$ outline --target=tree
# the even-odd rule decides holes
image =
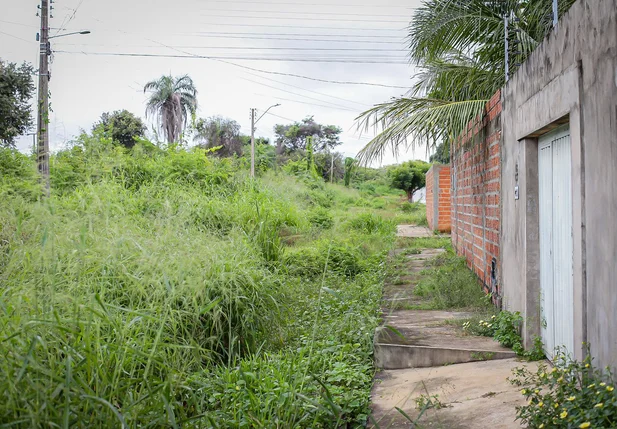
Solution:
[[[354,158],[348,157],[346,157],[344,163],[344,186],[349,187],[351,183],[351,180],[355,165],[356,165],[356,161]]]
[[[357,121],[361,128],[376,127],[382,131],[360,151],[359,158],[365,162],[382,158],[386,152],[398,153],[401,149],[421,144],[433,146],[440,142],[452,140],[465,128],[470,121],[482,114],[489,99],[504,84],[505,52],[505,31],[504,16],[509,17],[509,70],[514,71],[517,64],[523,63],[552,27],[552,1],[545,0],[424,0],[422,6],[415,10],[409,27],[410,59],[422,72],[417,76],[417,82],[408,95],[377,105],[361,114]],[[559,16],[570,8],[574,0],[559,0]]]
[[[330,180],[331,166],[334,181],[342,180],[344,176],[344,158],[342,154],[338,152],[319,152],[314,154],[314,160],[316,169],[319,174],[325,181],[329,182]]]
[[[339,127],[332,125],[324,125],[316,123],[311,115],[300,122],[296,122],[290,125],[276,125],[275,128],[277,151],[278,154],[294,152],[300,150],[306,150],[306,145],[307,137],[313,137],[313,148],[317,153],[326,149],[331,149],[343,143],[339,139],[342,131]]]
[[[434,154],[430,156],[429,161],[432,163],[450,164],[450,142],[442,142],[436,146],[436,150]]]
[[[29,64],[24,62],[20,67],[13,63],[7,63],[0,60],[0,145],[8,147],[14,147],[16,137],[27,132],[33,124],[30,101],[33,95],[35,88],[32,77],[34,73],[33,67]]]
[[[188,75],[177,77],[163,76],[157,80],[149,82],[144,86],[144,93],[150,92],[150,97],[147,102],[146,115],[156,116],[157,120],[157,125],[165,135],[168,143],[172,143],[178,141],[188,121],[189,116],[194,117],[197,107],[197,91],[192,80]]]
[[[242,153],[242,140],[240,132],[241,126],[234,120],[219,116],[204,119],[200,119],[195,126],[196,132],[194,140],[198,142],[200,146],[209,149],[217,147],[222,147],[216,152],[219,156],[226,157],[236,155],[240,156]]]
[[[423,161],[408,161],[394,167],[389,170],[389,175],[391,182],[391,186],[395,188],[400,189],[406,192],[408,200],[411,201],[415,192],[426,186],[426,174],[431,165]]]
[[[130,112],[126,110],[119,110],[112,113],[103,113],[99,122],[95,123],[93,127],[93,132],[98,130],[111,137],[113,141],[129,149],[134,146],[138,138],[144,137],[147,128],[141,119]]]

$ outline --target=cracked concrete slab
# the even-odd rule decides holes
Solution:
[[[419,368],[383,371],[377,374],[372,393],[372,415],[378,426],[371,423],[369,427],[384,429],[410,428],[414,426],[396,408],[400,408],[413,419],[417,418],[419,411],[416,407],[416,399],[422,395],[429,396],[436,395],[443,408],[428,410],[418,422],[421,427],[452,429],[463,429],[480,428],[503,429],[520,428],[521,426],[516,420],[516,406],[525,404],[519,388],[510,384],[507,380],[514,368],[524,366],[530,367],[533,372],[537,369],[538,363],[524,362],[514,358],[495,361],[487,361],[428,368]]]

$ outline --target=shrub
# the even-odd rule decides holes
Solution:
[[[617,427],[617,393],[611,370],[602,371],[592,366],[592,358],[588,356],[583,362],[572,361],[565,353],[559,352],[555,360],[555,365],[551,370],[545,365],[540,365],[537,371],[533,372],[526,368],[518,368],[514,370],[514,376],[509,380],[515,385],[523,387],[521,391],[527,401],[527,405],[517,407],[517,418],[530,428],[607,428]]]
[[[362,271],[363,267],[360,261],[360,251],[342,243],[332,243],[325,240],[320,240],[316,246],[308,248],[299,249],[288,253],[285,259],[285,265],[287,270],[291,275],[309,278],[319,277],[325,273],[332,273],[352,278]]]
[[[523,323],[523,319],[519,312],[512,312],[504,310],[500,312],[496,315],[492,315],[488,321],[481,320],[475,325],[468,323],[463,327],[467,331],[479,335],[492,337],[503,346],[510,348],[520,356],[532,360],[539,360],[544,359],[543,344],[538,336],[534,341],[534,346],[531,350],[525,351],[520,333]]]
[[[334,224],[334,219],[329,210],[322,207],[317,207],[309,213],[308,218],[310,223],[314,226],[321,229],[330,229]]]
[[[386,235],[395,233],[396,229],[396,225],[390,220],[383,219],[382,217],[374,213],[366,212],[355,216],[348,221],[348,227],[353,230],[360,231],[369,234],[382,234]]]

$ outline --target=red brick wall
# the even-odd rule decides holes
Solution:
[[[450,232],[451,226],[451,175],[449,166],[441,165],[433,165],[426,174],[426,209],[428,225],[431,230],[438,230],[442,232]]]
[[[438,180],[439,187],[438,210],[438,221],[437,230],[444,232],[451,232],[451,170],[450,166],[442,166],[439,170],[439,182]]]
[[[496,270],[495,277],[499,280],[500,255],[499,242],[500,220],[500,184],[501,180],[500,159],[501,131],[501,94],[499,90],[490,100],[482,117],[470,123],[466,133],[451,146],[452,184],[452,242],[458,254],[466,258],[469,266],[485,285],[487,292],[492,292],[496,303],[500,304],[501,291],[498,285],[492,285],[491,272],[493,257],[496,261]]]

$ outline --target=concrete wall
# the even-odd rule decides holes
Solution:
[[[450,232],[451,228],[451,195],[450,193],[451,187],[450,166],[434,164],[429,170],[426,175],[426,209],[428,225],[431,230],[443,232]]]
[[[584,354],[583,341],[589,342],[598,366],[617,366],[617,0],[579,0],[559,22],[558,26],[519,69],[502,92],[503,111],[502,115],[503,143],[501,150],[502,168],[501,246],[504,305],[507,309],[521,311],[525,316],[524,334],[527,346],[540,333],[538,215],[537,138],[562,123],[569,123],[572,153],[573,234],[575,357],[581,359]],[[520,198],[514,199],[514,188],[518,185]]]
[[[500,158],[501,136],[501,111],[500,92],[497,92],[487,104],[484,115],[469,124],[467,132],[459,139],[452,143],[451,152],[452,200],[452,242],[458,254],[465,257],[470,267],[484,284],[487,292],[491,292],[497,305],[501,305],[500,299],[501,293],[499,283],[493,280],[493,274],[499,272],[500,258],[499,240],[500,224],[500,187],[501,175]]]

